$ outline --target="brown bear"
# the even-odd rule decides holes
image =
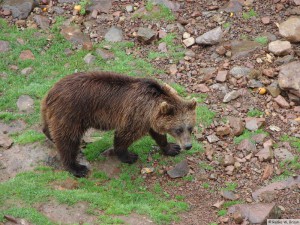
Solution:
[[[67,170],[77,177],[82,177],[87,175],[88,171],[87,167],[79,164],[76,160],[82,136],[88,128],[94,128],[102,130],[115,130],[114,141],[114,152],[123,163],[134,163],[138,157],[137,155],[128,151],[128,147],[136,140],[148,134],[154,139],[165,155],[176,156],[182,148],[187,150],[192,147],[191,134],[196,122],[196,102],[194,99],[190,100],[186,100],[180,97],[175,90],[168,85],[162,85],[153,79],[139,78],[135,78],[108,72],[90,72],[86,73],[77,73],[64,77],[54,85],[42,102],[41,108],[43,123],[43,131],[48,138],[54,142],[60,154],[63,164]],[[169,134],[175,138],[178,144],[168,143],[166,134]]]

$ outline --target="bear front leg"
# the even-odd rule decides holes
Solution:
[[[181,149],[180,146],[174,143],[168,143],[166,135],[162,135],[158,133],[151,129],[150,129],[149,133],[154,140],[155,140],[157,144],[161,149],[165,155],[171,156],[175,156],[179,154]]]
[[[114,151],[116,155],[117,155],[121,162],[125,163],[132,164],[137,161],[138,157],[138,155],[134,153],[132,153],[128,151],[128,147],[136,140],[138,139],[134,133],[123,131],[117,131],[115,132],[114,141]]]

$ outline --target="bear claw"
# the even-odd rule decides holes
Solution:
[[[175,156],[179,154],[181,149],[179,145],[173,143],[169,143],[163,150],[164,154],[170,156]]]

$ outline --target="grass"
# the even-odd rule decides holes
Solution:
[[[268,42],[268,38],[265,36],[261,36],[257,37],[253,40],[255,41],[259,43],[259,44],[266,45]]]
[[[18,133],[13,135],[12,136],[15,144],[27,144],[36,142],[40,141],[45,140],[45,135],[34,130],[28,130],[19,134]]]
[[[226,29],[230,28],[231,27],[231,23],[229,22],[227,22],[223,24],[223,28]]]
[[[78,3],[81,7],[80,11],[80,15],[85,15],[86,13],[86,7],[91,3],[90,0],[82,0]]]
[[[268,133],[261,129],[257,129],[259,130],[253,131],[245,130],[240,136],[236,137],[234,137],[234,142],[235,144],[239,144],[241,142],[246,139],[250,139],[250,141],[252,137],[258,134],[264,134],[268,135]]]
[[[247,112],[247,116],[250,117],[260,117],[264,115],[264,112],[261,111],[257,109],[251,109]]]
[[[222,190],[233,191],[235,191],[238,186],[238,184],[234,182],[230,182],[225,184],[227,186],[223,188],[222,189]]]
[[[290,143],[300,154],[300,138],[295,137],[291,137],[287,135],[284,135],[281,137],[281,141],[290,142]]]
[[[167,46],[168,52],[164,53],[165,52],[150,51],[148,54],[148,59],[152,60],[158,58],[171,58],[176,62],[177,62],[184,57],[184,50],[181,45],[179,45],[175,44],[176,35],[172,33],[170,33],[156,43],[157,45],[164,42]]]
[[[147,20],[156,21],[166,21],[170,22],[175,21],[175,17],[171,10],[165,6],[161,4],[157,5],[159,6],[152,5],[154,4],[150,1],[147,1],[145,8],[147,12],[143,14],[137,14],[139,13],[134,14],[133,18],[139,18]]]
[[[226,216],[227,212],[227,210],[223,209],[221,210],[219,210],[217,214],[219,215],[217,216]]]
[[[257,17],[257,13],[253,10],[255,9],[250,9],[250,11],[248,12],[243,12],[243,13],[242,17],[247,20],[253,17]]]

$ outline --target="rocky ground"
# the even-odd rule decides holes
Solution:
[[[204,144],[205,154],[190,156],[178,166],[182,176],[187,174],[191,181],[175,180],[180,185],[172,187],[165,185],[166,181],[172,179],[167,176],[156,176],[150,173],[145,177],[150,184],[159,181],[169,195],[174,196],[180,193],[191,206],[189,211],[181,214],[181,221],[172,224],[252,224],[262,224],[266,218],[277,218],[300,219],[300,175],[300,125],[300,4],[300,0],[270,0],[266,1],[248,0],[214,0],[210,1],[200,0],[173,1],[163,0],[149,0],[151,7],[144,1],[116,0],[91,0],[92,4],[79,8],[77,0],[5,1],[1,3],[0,16],[21,29],[37,28],[46,33],[61,16],[66,18],[61,29],[61,34],[74,45],[74,50],[82,48],[91,51],[94,44],[105,40],[112,43],[126,41],[136,42],[137,50],[128,53],[148,60],[162,72],[154,75],[165,82],[182,84],[189,93],[206,93],[207,97],[204,103],[216,114],[212,123],[207,126],[200,124],[201,129],[195,131],[195,137]],[[104,47],[96,52],[105,59],[114,59],[114,54]],[[170,33],[174,34],[176,47],[166,42],[157,42]],[[160,3],[172,11],[160,19],[161,10],[155,3]],[[8,42],[0,40],[0,52],[6,52],[10,47]],[[94,54],[88,54],[83,58],[88,65],[95,60]],[[0,145],[7,148],[13,143],[2,137]],[[148,52],[158,53],[153,58],[149,57]],[[25,52],[23,57],[31,57],[30,52]],[[19,150],[14,146],[13,154],[17,154]],[[133,219],[131,224],[142,224]],[[27,107],[22,102],[17,107]],[[2,153],[1,158],[7,157]],[[23,125],[18,123],[17,128]]]

